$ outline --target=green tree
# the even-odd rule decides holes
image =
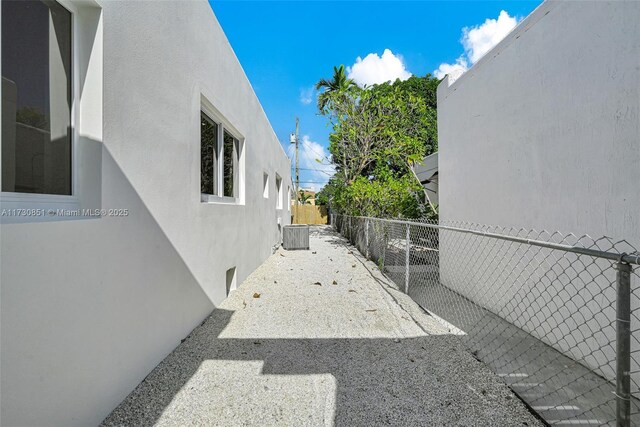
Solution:
[[[410,169],[413,163],[437,150],[437,116],[435,106],[435,92],[438,80],[428,75],[422,78],[413,77],[405,81],[399,81],[362,88],[353,85],[334,91],[325,91],[320,113],[328,119],[332,128],[329,149],[337,173],[321,196],[331,203],[332,207],[343,213],[354,215],[415,218],[430,215],[421,186]]]
[[[426,109],[413,112],[417,115],[406,118],[410,120],[420,121],[422,125],[421,133],[418,137],[423,138],[425,145],[424,157],[437,151],[437,87],[440,80],[428,74],[425,77],[419,77],[413,76],[404,81],[397,80],[392,84],[375,85],[375,90],[388,94],[395,92],[392,96],[398,97],[399,99],[407,101],[411,97],[415,97],[420,98],[424,103]]]
[[[343,93],[356,86],[355,82],[347,77],[344,65],[341,65],[337,67],[333,67],[334,70],[333,77],[329,80],[323,78],[318,81],[315,86],[316,90],[324,89],[324,91],[319,94],[317,102],[319,111],[324,111],[330,99],[338,94]]]
[[[398,87],[402,90],[413,94],[422,98],[429,109],[437,109],[437,87],[441,80],[434,77],[430,74],[425,75],[427,76],[421,77],[413,76],[406,80],[402,81],[398,80],[392,84],[393,86]]]
[[[329,206],[336,190],[340,186],[340,182],[337,176],[334,174],[324,186],[316,195],[316,205]]]
[[[310,203],[312,197],[311,194],[306,193],[304,190],[299,190],[299,197],[298,199],[301,205],[311,204]]]

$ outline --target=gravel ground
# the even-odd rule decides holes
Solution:
[[[374,264],[366,260],[342,238],[326,227],[312,227],[311,251],[277,251],[234,292],[104,420],[103,426],[317,426],[328,425],[351,426],[420,426],[435,425],[494,426],[542,425],[497,377],[465,351],[458,337],[449,334],[433,319],[381,275]]]

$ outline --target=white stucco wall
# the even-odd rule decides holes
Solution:
[[[98,150],[87,155],[100,160],[97,169],[98,183],[83,191],[97,194],[101,208],[128,208],[129,217],[5,223],[0,226],[1,298],[1,425],[85,426],[98,424],[226,295],[226,270],[235,266],[238,284],[269,256],[280,238],[278,223],[289,224],[287,208],[276,210],[275,189],[268,199],[263,198],[263,172],[268,171],[272,184],[277,174],[290,183],[290,164],[208,3],[203,1],[126,2],[102,1],[103,57],[93,59],[92,68],[103,61],[103,83],[87,78],[81,90],[102,102],[102,116],[94,114],[95,101],[79,108],[80,139]],[[245,205],[201,203],[200,199],[200,118],[201,96],[205,97],[244,138],[245,166]]]
[[[545,2],[510,35],[450,87],[445,80],[439,87],[438,104],[441,215],[444,220],[460,220],[507,226],[520,226],[624,237],[640,242],[640,193],[636,185],[640,180],[640,18],[640,3],[634,1],[620,2]]]
[[[599,237],[605,235],[627,240],[640,248],[640,49],[640,2],[616,2],[545,2],[470,70],[451,85],[446,78],[438,88],[439,163],[440,219],[445,222],[458,221],[530,229],[571,232]],[[508,248],[497,254],[474,247],[447,244],[450,238],[441,240],[441,273],[443,282],[495,312],[509,312],[508,304],[527,304],[522,295],[537,287],[532,294],[541,297],[523,309],[529,313],[510,312],[515,323],[538,317],[533,323],[522,327],[545,341],[580,358],[604,343],[590,343],[583,349],[584,337],[593,338],[593,331],[603,329],[609,337],[597,336],[599,342],[614,339],[613,328],[606,328],[591,317],[576,316],[578,327],[571,322],[559,324],[575,314],[575,307],[586,298],[588,306],[616,299],[610,283],[616,275],[612,269],[586,286],[603,288],[587,290],[581,288],[588,280],[536,280],[544,275],[545,261],[528,259],[524,249],[514,257],[518,266],[504,264],[509,260]],[[581,362],[594,367],[608,363],[599,373],[612,376],[612,346]],[[460,272],[460,261],[470,255],[478,265],[478,272],[465,275]],[[561,300],[566,285],[574,299],[572,285],[582,295],[571,304]],[[517,272],[526,268],[535,271],[535,275],[518,277]],[[504,278],[507,271],[517,279],[510,285]],[[554,313],[552,317],[539,310],[546,305]],[[603,318],[614,316],[613,308],[609,306]],[[544,300],[551,295],[559,295],[560,300]],[[585,264],[575,264],[578,272]]]

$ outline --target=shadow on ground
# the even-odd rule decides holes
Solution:
[[[322,408],[317,415],[310,410],[316,397],[312,388],[293,385],[292,393],[275,393],[286,399],[296,400],[298,411],[290,413],[282,407],[286,402],[267,399],[267,407],[256,401],[237,402],[230,398],[228,410],[243,411],[232,415],[241,424],[286,425],[290,422],[300,422],[301,415],[309,412],[307,425],[327,424],[334,425],[515,425],[509,411],[500,409],[501,404],[514,398],[494,381],[487,381],[485,370],[468,369],[468,361],[463,357],[456,339],[448,334],[398,340],[386,339],[227,339],[216,337],[233,315],[231,311],[216,309],[208,320],[200,327],[172,354],[162,362],[104,422],[103,426],[122,425],[133,426],[189,424],[194,422],[193,415],[198,414],[196,419],[206,423],[219,421],[223,415],[228,426],[229,416],[212,401],[213,393],[226,393],[222,388],[210,386],[216,383],[215,370],[202,374],[210,381],[209,387],[198,380],[192,385],[191,380],[208,361],[262,361],[261,375],[276,375],[280,376],[330,374],[335,380],[328,388],[328,408]],[[180,391],[201,397],[181,399],[182,411],[175,408],[162,415]],[[519,415],[521,419],[533,418],[523,409]],[[246,409],[252,406],[260,413],[251,413]],[[189,419],[180,419],[180,413],[189,414]],[[245,381],[247,376],[240,374],[238,382]],[[483,384],[483,388],[474,388],[478,384]]]
[[[420,240],[415,235],[408,246],[404,229],[390,228],[374,233],[355,225],[344,232],[364,251],[371,251],[370,256],[380,259],[386,277],[407,292],[409,296],[453,333],[460,334],[463,341],[472,353],[505,381],[517,395],[550,424],[591,425],[613,425],[616,418],[615,384],[544,342],[443,284],[439,267],[438,245],[431,240],[426,246],[414,243]],[[469,280],[469,291],[476,300],[483,300],[491,286],[478,286],[484,282],[493,286],[486,268],[472,271],[467,264],[461,263],[458,271],[448,273],[457,280]],[[546,309],[540,316],[541,320],[550,311],[546,304],[560,305],[562,301],[561,295],[547,293],[548,300],[522,297],[522,293],[515,293],[510,308],[517,304]],[[640,425],[640,401],[631,398],[631,425]],[[602,345],[591,340],[580,359],[584,364],[586,356],[602,352]],[[509,318],[542,330],[539,319],[523,316],[527,323],[510,313],[501,313]],[[566,346],[572,339],[557,328],[546,332],[551,342],[559,336]],[[600,365],[611,370],[616,367],[613,358]],[[506,287],[516,288],[518,276],[514,274],[513,283],[503,280]],[[557,260],[542,272],[552,270],[561,261]],[[612,320],[604,320],[603,327],[612,327]],[[474,255],[477,259],[488,256],[482,252]],[[508,260],[504,270],[512,273],[513,265],[507,270]],[[603,330],[590,330],[593,335]],[[592,310],[585,310],[586,315],[593,314]],[[498,291],[493,298],[501,298]],[[592,364],[599,362],[591,357]],[[407,259],[411,260],[407,268]],[[480,278],[474,282],[471,278]]]
[[[413,426],[436,425],[536,425],[541,424],[493,374],[464,350],[458,336],[425,332],[420,336],[401,338],[292,338],[235,338],[225,331],[237,312],[217,307],[206,321],[193,331],[103,422],[103,426],[192,425],[323,425],[356,426],[391,425]],[[326,228],[314,227],[311,233],[346,253],[352,249],[347,242]],[[389,284],[382,282],[372,270],[375,266],[354,253],[371,277],[371,286],[379,286],[397,303]],[[289,322],[301,322],[305,317],[299,314]]]

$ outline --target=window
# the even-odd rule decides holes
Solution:
[[[239,141],[228,133],[229,132],[224,131],[224,146],[223,150],[224,160],[223,170],[224,182],[224,197],[237,197],[238,193],[238,181],[237,177],[238,171],[238,167]]]
[[[277,196],[276,207],[278,209],[282,209],[283,200],[282,187],[282,181],[280,177],[276,175],[276,192]]]
[[[101,218],[84,212],[99,212],[102,207],[102,151],[95,148],[101,146],[103,127],[103,41],[102,8],[95,0],[44,0],[1,1],[1,71],[2,97],[1,148],[0,205],[5,209],[41,212],[34,215],[0,216],[0,223],[29,223]]]
[[[235,132],[215,113],[213,107],[205,105],[203,98],[203,109],[201,113],[200,129],[201,143],[200,169],[201,173],[201,201],[205,202],[238,203],[243,203],[243,179],[242,150],[243,144],[241,140],[234,136]]]
[[[218,136],[218,125],[202,112],[201,115],[201,194],[217,195],[217,168],[218,146],[217,142]]]
[[[291,205],[291,191],[290,186],[287,186],[287,211],[290,211]]]
[[[269,177],[268,173],[265,172],[263,175],[263,196],[264,198],[268,198],[269,196]]]
[[[230,292],[237,289],[236,271],[236,267],[232,267],[226,271],[226,295],[229,296]]]
[[[72,124],[71,117],[72,95],[72,54],[71,37],[72,19],[69,11],[55,1],[2,1],[2,163],[2,192],[72,195]]]

